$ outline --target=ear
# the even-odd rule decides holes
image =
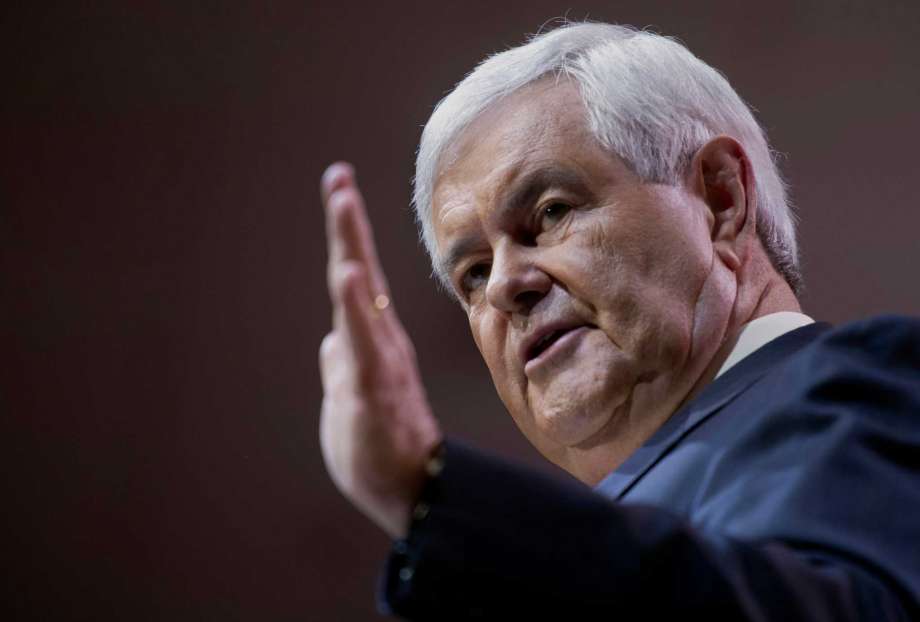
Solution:
[[[754,180],[751,164],[742,146],[733,138],[722,135],[711,139],[696,152],[691,165],[689,182],[703,200],[708,208],[706,216],[710,226],[711,238],[715,251],[726,265],[735,272],[740,268],[744,254],[740,244],[743,233],[755,231],[756,219],[756,202],[754,198]]]

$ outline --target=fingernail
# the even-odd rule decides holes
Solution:
[[[340,185],[346,176],[354,176],[353,168],[348,162],[336,162],[327,167],[323,175],[321,183],[328,193]]]

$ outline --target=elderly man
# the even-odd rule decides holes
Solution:
[[[320,347],[324,397],[320,432],[327,468],[344,495],[396,540],[382,583],[384,605],[411,619],[521,618],[697,614],[732,619],[780,620],[903,619],[920,614],[920,323],[890,317],[833,329],[802,315],[796,296],[800,283],[793,219],[767,141],[750,112],[722,76],[671,39],[612,25],[584,24],[559,28],[483,62],[438,106],[425,129],[419,149],[414,204],[437,277],[462,307],[501,398],[524,435],[548,458],[595,491],[522,470],[443,437],[419,379],[413,350],[391,303],[352,168],[342,163],[331,166],[322,181],[330,247],[329,285],[334,307],[334,328]]]

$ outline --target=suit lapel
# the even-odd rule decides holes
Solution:
[[[825,323],[814,323],[792,331],[775,339],[743,359],[703,390],[699,396],[679,410],[618,468],[599,483],[594,490],[607,497],[619,500],[652,468],[695,428],[720,410],[767,373],[776,364],[794,353],[831,327]]]

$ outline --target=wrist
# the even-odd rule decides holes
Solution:
[[[426,488],[443,470],[445,457],[445,444],[444,439],[440,438],[427,453],[422,464],[422,468],[417,470],[417,476],[407,489],[411,491],[405,499],[394,511],[390,519],[382,523],[383,528],[393,539],[398,540],[406,538],[414,521],[424,519],[427,515],[429,507],[424,492]]]

